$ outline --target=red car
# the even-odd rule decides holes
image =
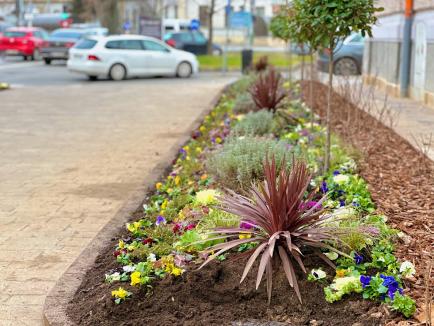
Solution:
[[[7,29],[0,37],[0,52],[5,52],[6,55],[22,56],[26,59],[36,60],[41,58],[40,51],[45,42],[45,40],[48,36],[46,32],[42,29],[38,28],[26,27],[13,27]]]

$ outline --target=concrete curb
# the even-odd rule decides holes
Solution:
[[[132,192],[129,198],[122,207],[95,236],[89,244],[75,260],[56,283],[47,296],[44,303],[43,312],[43,324],[47,326],[63,326],[76,325],[67,314],[67,306],[74,296],[81,284],[88,270],[93,267],[96,259],[104,250],[109,242],[120,233],[129,219],[131,212],[134,212],[142,203],[146,195],[163,173],[170,168],[172,160],[176,157],[180,147],[184,145],[190,138],[190,133],[186,133],[171,147],[169,151],[161,160],[161,161],[145,178],[146,182]],[[217,104],[228,85],[227,85],[215,96],[209,105],[203,112],[190,126],[189,131],[199,127],[204,118]]]

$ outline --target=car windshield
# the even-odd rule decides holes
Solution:
[[[6,31],[4,34],[5,37],[25,37],[27,33],[26,32],[16,31]]]
[[[64,38],[77,39],[81,38],[83,34],[79,32],[67,31],[55,31],[50,35],[53,37]]]
[[[89,39],[81,39],[74,47],[74,48],[79,49],[91,49],[96,45],[97,41]]]

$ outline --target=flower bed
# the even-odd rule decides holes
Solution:
[[[357,322],[368,325],[378,325],[382,316],[377,305],[383,301],[390,311],[396,311],[408,317],[414,313],[414,301],[407,295],[403,280],[415,273],[414,266],[409,261],[398,261],[394,255],[394,240],[400,233],[386,225],[387,217],[377,213],[365,181],[357,174],[356,154],[335,137],[332,148],[332,167],[325,174],[321,173],[324,139],[324,131],[307,107],[299,101],[276,101],[280,108],[270,113],[263,110],[245,115],[238,113],[256,109],[253,103],[238,105],[240,96],[245,96],[247,88],[256,77],[249,77],[234,85],[205,119],[201,127],[192,133],[192,140],[182,148],[170,174],[155,185],[155,191],[134,215],[142,217],[127,224],[125,233],[120,235],[111,257],[103,255],[94,270],[89,271],[87,279],[71,304],[70,313],[79,324],[112,324],[141,322],[149,324],[225,324],[253,319],[260,321],[272,320],[300,324],[319,321],[329,325],[350,325]],[[280,188],[290,189],[285,198],[288,205],[279,209],[288,211],[284,231],[280,231],[278,214],[272,213],[266,222],[253,218],[254,213],[268,214],[260,200],[270,207],[282,201],[270,199],[267,195],[276,191],[276,199]],[[255,292],[253,274],[258,273],[257,288],[264,273],[268,281]],[[310,179],[304,164],[291,159],[292,155],[303,158],[314,177]],[[243,284],[239,284],[246,263],[252,270]],[[260,185],[264,177],[268,182],[250,192],[252,181]],[[291,187],[285,187],[278,181],[272,188],[273,180],[286,180]],[[259,264],[253,264],[252,254],[261,258]],[[290,228],[292,240],[280,241],[286,237]],[[241,195],[224,195],[230,189]],[[273,259],[265,253],[277,251]],[[199,264],[207,263],[211,263],[198,271]],[[271,274],[274,286],[271,292]]]

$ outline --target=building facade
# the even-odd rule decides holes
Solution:
[[[363,71],[365,82],[374,83],[385,90],[390,94],[396,96],[407,95],[428,105],[434,107],[434,0],[414,0],[411,24],[410,62],[409,69],[403,69],[403,46],[405,17],[404,13],[405,5],[405,0],[383,0],[377,2],[386,9],[379,18],[378,24],[373,29],[373,38],[367,40],[365,44],[364,67]],[[408,89],[402,91],[406,82],[404,78],[408,81]],[[402,71],[409,71],[408,76],[402,76]]]

